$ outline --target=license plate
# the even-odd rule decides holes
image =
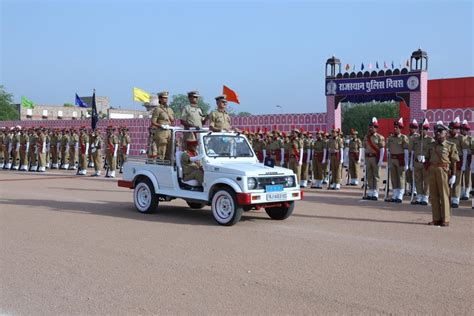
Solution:
[[[287,198],[287,193],[268,193],[267,196],[267,201],[273,201],[286,200]]]
[[[283,191],[283,185],[266,185],[265,189],[267,193],[268,192],[278,192]]]

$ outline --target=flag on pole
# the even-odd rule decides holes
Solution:
[[[361,66],[361,71],[365,70],[364,69],[364,63],[362,63]]]
[[[384,61],[384,68],[387,69],[388,67],[387,63],[388,62]]]
[[[392,69],[394,69],[394,61],[392,61],[391,66]]]
[[[235,92],[231,89],[224,85],[223,86],[223,94],[226,95],[226,98],[228,102],[233,102],[239,104],[240,104],[237,93]]]
[[[75,97],[75,105],[79,106],[80,107],[86,108],[89,107],[88,104],[83,101],[77,94],[76,92]]]
[[[95,90],[94,88],[92,99],[92,103],[91,120],[91,126],[92,130],[95,130],[99,119],[96,106],[96,101]]]
[[[369,63],[368,68],[370,71],[372,69],[372,65],[373,64]]]
[[[32,109],[34,108],[34,104],[33,101],[30,100],[23,96],[22,95],[21,101],[21,105],[23,108],[27,108]]]
[[[377,60],[376,63],[376,69],[379,69],[379,65]]]
[[[406,63],[406,67],[409,67],[409,60],[407,58]]]
[[[134,97],[134,101],[143,102],[150,102],[150,94],[141,89],[134,87],[133,90]]]
[[[345,69],[347,73],[350,69],[350,65],[348,64],[346,64]]]

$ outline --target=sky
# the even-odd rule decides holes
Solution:
[[[343,65],[349,64],[359,70],[361,64],[404,63],[415,49],[421,48],[428,52],[429,64],[428,75],[430,79],[472,76],[474,72],[473,53],[473,1],[206,1],[117,1],[102,0],[42,1],[0,0],[0,83],[19,103],[22,95],[38,104],[57,105],[74,102],[74,94],[91,95],[94,88],[99,96],[108,96],[111,106],[132,109],[144,109],[141,104],[133,101],[133,86],[151,93],[168,90],[172,96],[198,89],[206,102],[214,106],[214,97],[222,93],[222,85],[226,85],[238,93],[241,105],[229,104],[236,112],[245,111],[253,114],[326,112],[324,84],[326,60],[335,54]]]

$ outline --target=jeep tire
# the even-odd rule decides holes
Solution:
[[[269,217],[275,220],[283,220],[289,217],[292,213],[294,209],[295,202],[293,201],[289,202],[289,206],[287,207],[283,206],[277,207],[265,208],[266,213],[270,216]]]
[[[151,213],[155,211],[159,203],[159,199],[155,192],[153,185],[149,179],[142,179],[135,185],[134,192],[134,203],[137,210],[141,213]]]
[[[213,195],[212,200],[211,207],[214,219],[218,224],[226,226],[231,226],[239,222],[243,212],[243,208],[237,204],[237,202],[234,191],[230,188],[225,187],[220,189]]]

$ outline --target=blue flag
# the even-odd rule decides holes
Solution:
[[[377,60],[376,63],[376,69],[379,69],[379,65]]]
[[[391,67],[393,70],[394,68],[394,62],[392,60]]]
[[[87,104],[84,102],[83,101],[77,94],[76,92],[75,97],[75,105],[77,105],[77,106],[86,108],[89,107],[88,104]]]
[[[361,67],[361,71],[365,70],[364,69],[364,64],[362,62]]]

